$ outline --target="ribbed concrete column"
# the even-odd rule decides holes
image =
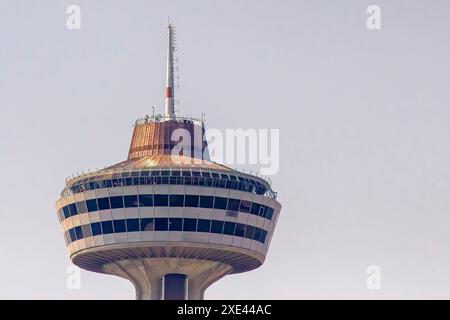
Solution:
[[[232,271],[231,267],[227,265],[211,261],[202,260],[171,258],[148,258],[146,259],[124,260],[108,264],[103,268],[106,273],[112,274],[129,280],[134,284],[136,291],[136,299],[141,300],[160,300],[164,298],[163,293],[164,277],[167,275],[176,274],[185,275],[187,278],[187,298],[190,300],[202,300],[206,289],[213,283]]]

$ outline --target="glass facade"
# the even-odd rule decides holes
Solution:
[[[58,211],[58,215],[61,221],[75,215],[87,212],[92,212],[100,210],[126,208],[151,207],[170,207],[213,208],[227,211],[227,216],[237,216],[238,212],[246,213],[259,216],[271,220],[275,209],[261,204],[239,199],[227,198],[210,196],[162,194],[146,194],[144,195],[133,195],[117,196],[93,199],[85,201],[78,202],[65,206]],[[78,208],[86,208],[87,211],[78,211]]]
[[[227,221],[187,218],[170,218],[165,217],[161,218],[145,218],[119,219],[108,221],[97,222],[80,226],[74,227],[66,231],[64,235],[67,244],[87,237],[106,234],[147,231],[174,231],[197,232],[223,234],[251,239],[261,243],[265,243],[267,235],[267,231],[263,229],[249,225]]]
[[[272,198],[276,198],[276,193],[271,190],[262,183],[258,181],[229,173],[211,171],[169,170],[143,170],[141,171],[135,171],[90,177],[80,181],[65,190],[62,194],[80,193],[85,191],[106,188],[126,186],[147,185],[187,185],[230,189],[259,194],[260,195],[267,194]]]

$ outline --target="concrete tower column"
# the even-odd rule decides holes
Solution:
[[[132,282],[135,287],[137,300],[153,300],[174,299],[180,299],[178,289],[185,292],[185,298],[192,300],[202,300],[206,289],[213,283],[232,271],[232,268],[228,265],[212,261],[176,258],[149,258],[145,259],[123,260],[108,264],[103,267],[104,272],[127,279]],[[180,278],[173,275],[186,276],[184,287],[180,287]]]

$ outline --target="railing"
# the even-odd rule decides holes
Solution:
[[[62,197],[91,190],[116,187],[144,185],[185,185],[206,187],[223,188],[258,194],[271,199],[276,199],[277,193],[273,191],[268,187],[261,183],[247,178],[233,176],[235,179],[213,178],[198,176],[151,176],[148,170],[146,176],[140,176],[140,171],[133,171],[135,172],[116,173],[112,175],[104,174],[104,176],[92,176],[89,178],[79,180],[71,185],[68,185],[61,193]],[[133,173],[138,173],[134,177]]]
[[[181,116],[175,115],[171,118],[161,114],[156,114],[151,116],[146,114],[143,118],[139,118],[135,121],[135,125],[141,125],[151,123],[159,123],[171,120],[173,121],[180,122],[189,121],[195,123],[193,124],[201,125],[205,122],[203,121],[205,120],[194,117],[186,116]]]

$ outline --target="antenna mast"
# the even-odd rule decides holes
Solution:
[[[167,58],[166,83],[165,109],[165,116],[166,120],[174,120],[175,117],[174,112],[174,53],[175,49],[174,36],[174,28],[173,24],[169,20],[168,25],[168,35]]]

